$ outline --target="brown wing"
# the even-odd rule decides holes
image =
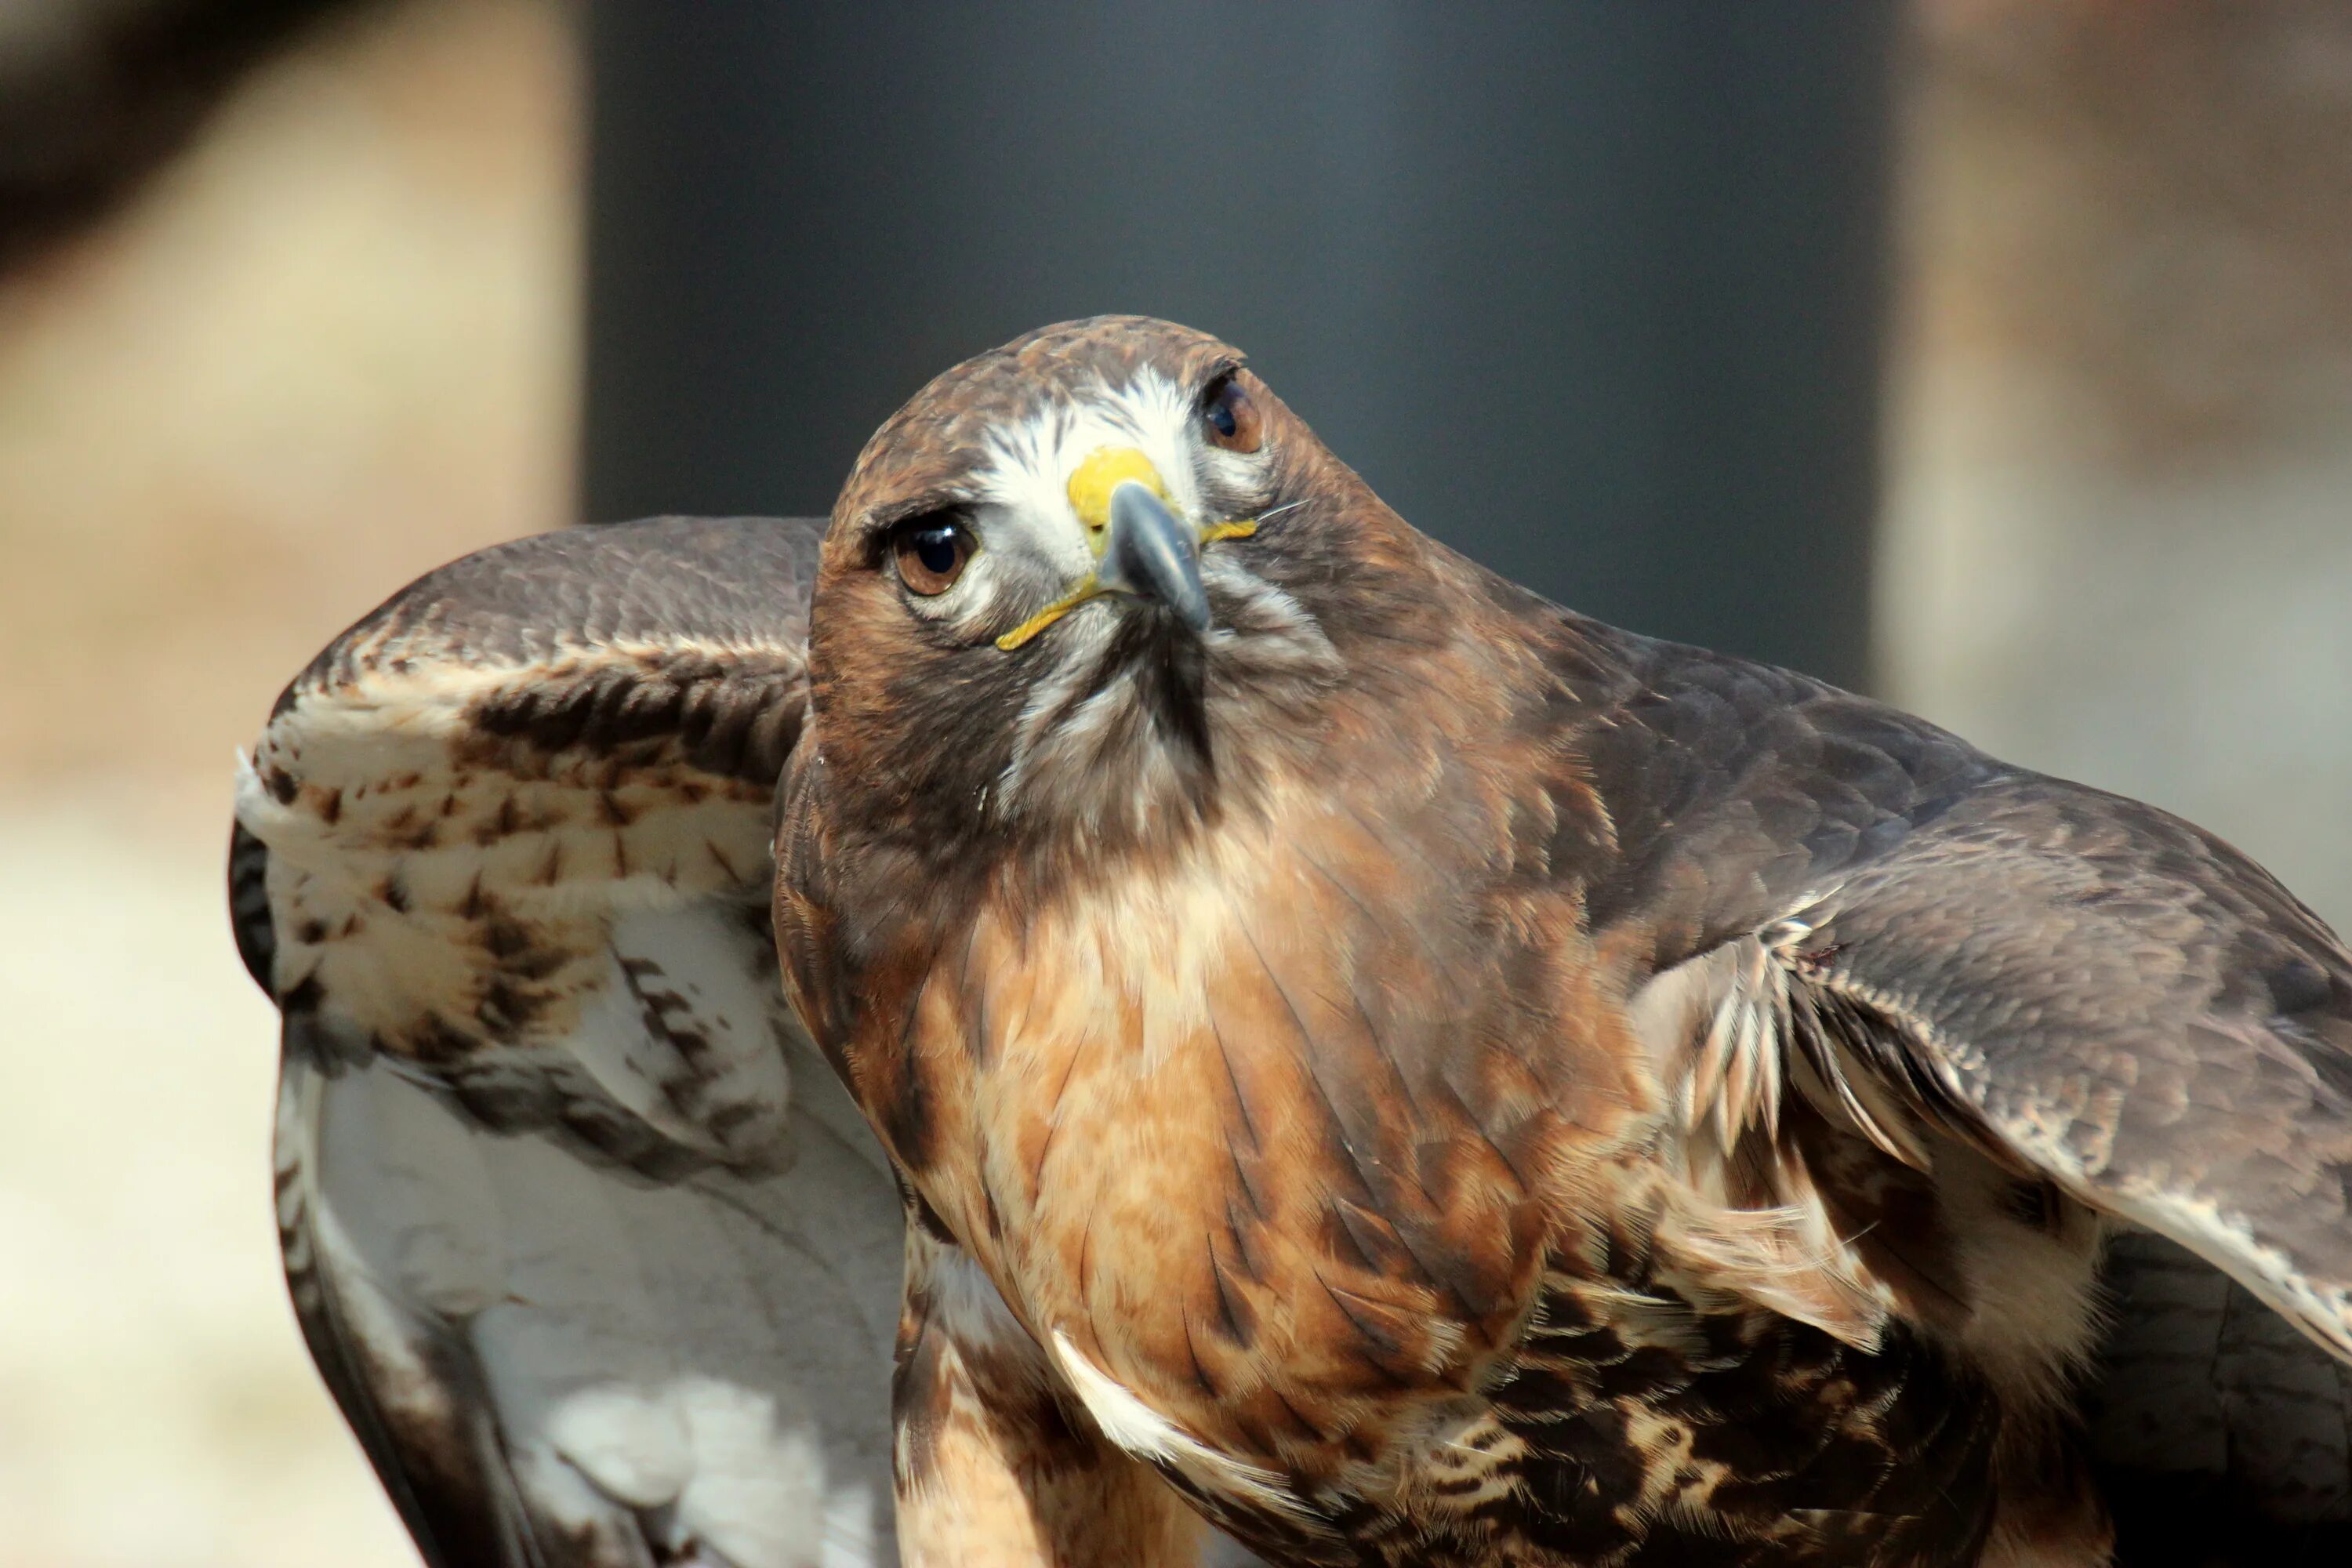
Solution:
[[[1633,681],[1584,739],[1615,816],[1618,854],[1591,889],[1596,924],[1642,922],[1655,932],[1660,970],[1713,981],[1712,1090],[1761,1100],[1789,1068],[1812,1073],[1897,1151],[1912,1127],[1940,1127],[2110,1215],[2153,1231],[2222,1271],[2185,1312],[2166,1295],[2186,1257],[2131,1242],[2111,1270],[2118,1328],[2107,1361],[2112,1408],[2101,1441],[2134,1468],[2210,1472],[2295,1516],[2352,1518],[2352,1387],[2333,1358],[2352,1360],[2352,953],[2270,875],[2211,836],[2150,806],[2000,764],[1927,724],[1799,677],[1691,650],[1624,640]],[[2309,1338],[2255,1351],[2257,1300]],[[2126,1443],[2125,1405],[2144,1419]]]
[[[2214,837],[2147,806],[2024,773],[1992,779],[1888,852],[1856,867],[1791,915],[1806,931],[1783,947],[1819,954],[1801,984],[1819,1008],[1861,1024],[1843,1033],[1881,1075],[1937,1117],[1984,1135],[2090,1205],[2168,1237],[2223,1269],[2338,1356],[2352,1360],[2352,960],[2328,929],[2261,869]]]
[[[803,631],[819,523],[669,519],[550,535],[488,550],[419,580],[328,647],[281,697],[242,781],[230,868],[231,912],[246,963],[285,1014],[277,1187],[289,1289],[320,1370],[435,1568],[721,1560],[736,1565],[891,1561],[886,1377],[900,1270],[898,1202],[869,1134],[780,1001],[766,908],[772,788],[801,726]]]

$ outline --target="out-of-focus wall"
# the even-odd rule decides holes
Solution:
[[[2272,0],[1929,0],[1919,7],[1907,93],[1889,498],[1877,606],[1885,693],[2016,761],[2153,800],[2215,829],[2263,860],[2341,928],[2352,929],[2352,6]]]
[[[7,997],[0,1079],[0,1568],[365,1568],[415,1558],[308,1365],[277,1275],[268,1154],[276,1019],[236,963],[219,889],[234,749],[251,738],[281,683],[325,640],[411,575],[478,544],[570,521],[575,368],[578,63],[561,0],[411,0],[343,19],[247,79],[191,148],[110,222],[0,279],[0,985]]]

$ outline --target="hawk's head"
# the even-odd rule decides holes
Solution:
[[[1398,656],[1431,620],[1424,541],[1382,505],[1246,367],[1240,353],[1204,333],[1150,319],[1119,316],[1051,326],[943,373],[885,424],[866,447],[835,507],[813,611],[812,707],[827,764],[893,787],[861,791],[919,832],[1049,835],[1105,851],[1182,835],[1244,798],[1271,765],[1299,763],[1315,738],[1327,695],[1365,659]]]

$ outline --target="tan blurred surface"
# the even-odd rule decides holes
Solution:
[[[2305,1],[1927,0],[1908,97],[1900,260],[1904,311],[1894,383],[1889,507],[1881,553],[1879,635],[1887,695],[2013,760],[2154,801],[2212,828],[2252,853],[2341,929],[2352,929],[2352,7]]]
[[[0,699],[0,973],[12,1001],[0,1143],[0,1563],[60,1568],[413,1563],[414,1556],[307,1364],[277,1275],[267,1155],[275,1019],[236,963],[219,885],[233,751],[256,731],[279,685],[328,637],[415,573],[480,543],[569,521],[575,363],[578,61],[555,0],[415,0],[338,25],[247,81],[184,158],[107,226],[0,285],[0,662],[14,673]]]

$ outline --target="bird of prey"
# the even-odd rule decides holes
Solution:
[[[778,803],[776,928],[786,989],[903,1177],[911,1225],[894,1400],[899,1545],[915,1563],[1164,1563],[1188,1549],[1187,1504],[1283,1564],[1956,1565],[2352,1562],[2352,953],[2276,880],[2214,837],[2151,807],[2000,763],[1927,722],[1794,673],[1622,632],[1551,605],[1443,548],[1396,516],[1219,340],[1141,318],[1052,326],[942,374],[877,432],[839,497],[816,574],[804,721]]]

